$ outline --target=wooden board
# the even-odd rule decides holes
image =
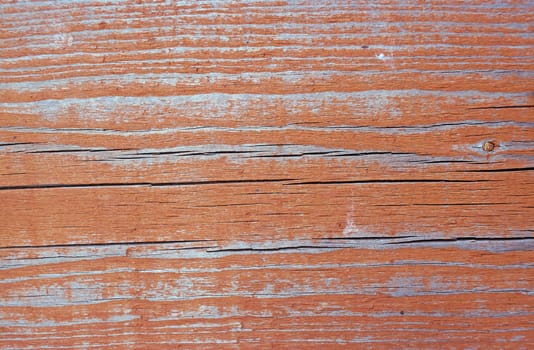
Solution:
[[[219,349],[384,348],[534,349],[534,34],[534,3],[530,1],[173,1],[0,1],[0,321],[0,349]]]

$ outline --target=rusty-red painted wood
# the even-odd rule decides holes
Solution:
[[[534,347],[534,252],[534,35],[534,6],[531,1],[257,1],[0,1],[0,234],[0,349],[88,349],[387,348],[528,349]]]

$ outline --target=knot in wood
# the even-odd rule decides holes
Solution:
[[[484,151],[489,152],[493,151],[495,148],[495,143],[490,141],[486,141],[483,145],[482,148]]]

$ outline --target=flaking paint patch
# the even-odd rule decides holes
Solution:
[[[66,322],[56,321],[49,319],[45,319],[38,321],[32,320],[28,320],[23,318],[19,318],[15,321],[10,321],[4,320],[0,318],[0,327],[29,327],[32,334],[36,331],[31,330],[32,328],[51,327],[58,327],[78,325],[87,325],[91,324],[108,323],[127,322],[141,318],[137,315],[123,314],[125,315],[114,315],[109,317],[105,319],[93,318],[83,317],[85,318],[75,318]]]
[[[53,38],[53,45],[60,48],[68,48],[72,46],[74,41],[74,38],[72,34],[68,33],[62,33],[60,34],[56,34]]]
[[[383,61],[387,59],[388,59],[387,56],[386,57],[383,53],[379,53],[381,54],[376,55],[376,58]]]
[[[139,114],[148,115],[163,122],[163,120],[178,117],[192,119],[214,119],[225,118],[236,120],[245,119],[252,111],[257,117],[272,118],[272,109],[280,108],[291,115],[296,115],[313,110],[320,112],[315,106],[327,104],[334,104],[349,108],[358,115],[363,113],[358,110],[361,101],[376,99],[373,93],[351,94],[329,93],[282,95],[260,95],[211,93],[188,96],[130,97],[113,96],[84,99],[46,100],[28,103],[10,104],[0,104],[7,111],[35,114],[41,116],[46,122],[75,117],[81,120],[90,120],[95,122],[114,121],[119,121],[123,124],[136,121]],[[396,96],[396,92],[382,92],[381,108],[387,108],[387,101],[383,101],[384,94]],[[263,106],[258,110],[258,106]]]
[[[200,304],[197,308],[192,310],[176,309],[171,309],[167,310],[168,316],[155,317],[150,319],[152,321],[164,321],[180,319],[199,319],[203,318],[210,319],[216,319],[235,316],[239,315],[239,311],[236,307],[228,308],[229,310],[226,308],[222,310],[218,306],[206,304]]]
[[[395,275],[390,278],[383,288],[388,291],[389,295],[396,297],[414,296],[423,294],[427,291],[422,277],[409,276],[405,275]],[[378,289],[382,289],[381,285]]]

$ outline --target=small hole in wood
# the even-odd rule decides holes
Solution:
[[[403,315],[404,315],[404,311],[400,311],[400,314]]]

